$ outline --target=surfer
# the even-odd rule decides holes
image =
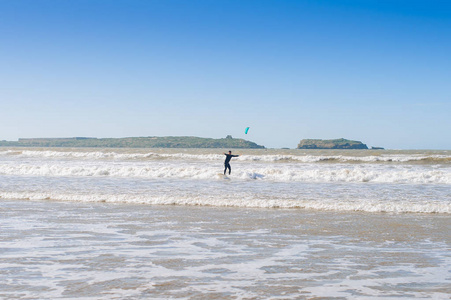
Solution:
[[[224,173],[225,176],[227,169],[229,169],[229,176],[231,173],[231,168],[230,163],[229,163],[232,157],[237,157],[240,155],[232,155],[232,151],[229,151],[229,153],[224,153],[225,156],[226,154],[226,158],[224,164],[225,166]]]

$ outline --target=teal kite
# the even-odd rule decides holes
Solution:
[[[250,127],[247,127],[245,130],[245,134],[247,134],[249,130]]]

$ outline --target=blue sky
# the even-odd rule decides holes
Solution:
[[[0,0],[0,140],[15,140],[21,137],[64,137],[79,136],[102,137],[151,136],[194,136],[220,138],[229,134],[238,138],[245,138],[269,147],[295,147],[302,138],[346,138],[360,140],[370,146],[381,146],[393,149],[451,149],[451,1],[366,0],[294,1],[148,0],[80,0],[74,1],[52,0]],[[248,136],[243,133],[247,126],[251,127]]]

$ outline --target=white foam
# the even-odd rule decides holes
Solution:
[[[421,161],[437,163],[451,163],[451,156],[434,154],[429,155],[419,154],[388,154],[359,156],[343,155],[319,155],[305,154],[302,153],[298,155],[288,154],[257,154],[242,155],[234,160],[243,161],[266,162],[301,162],[305,163],[326,162],[339,162],[337,163],[350,162],[385,163],[391,162],[396,163],[417,162]],[[36,150],[10,150],[0,151],[0,156],[10,156],[44,158],[63,158],[96,159],[145,160],[175,159],[180,160],[198,160],[215,161],[224,159],[224,155],[212,153],[204,154],[176,153],[158,153],[154,151],[143,152],[123,153],[112,151],[93,151],[81,149],[76,151]]]
[[[282,182],[363,182],[386,183],[433,184],[451,184],[451,168],[444,168],[436,169],[417,167],[419,168],[403,167],[392,168],[384,167],[362,167],[358,165],[335,165],[331,167],[323,166],[319,167],[313,166],[300,167],[296,165],[273,165],[266,167],[254,167],[246,165],[234,165],[233,178],[243,180],[255,179],[260,180]],[[216,174],[222,171],[222,165],[216,164],[177,164],[165,163],[143,164],[122,164],[110,163],[96,164],[69,163],[38,163],[0,164],[0,175],[54,176],[94,176],[152,178],[182,178],[216,180]]]
[[[201,160],[219,160],[223,159],[224,155],[216,154],[197,154],[175,153],[158,153],[154,152],[136,153],[120,153],[112,151],[64,151],[42,150],[8,150],[6,151],[0,151],[0,156],[15,156],[22,157],[45,158],[67,158],[90,159],[108,159],[131,160],[141,159],[154,160],[164,159]]]
[[[274,207],[345,211],[449,213],[449,187],[451,183],[451,166],[444,164],[362,163],[349,161],[350,157],[346,157],[347,162],[336,162],[344,156],[331,156],[334,163],[314,161],[328,156],[319,156],[298,155],[303,161],[293,161],[294,156],[281,154],[244,155],[233,159],[231,180],[224,181],[222,176],[224,155],[209,154],[203,150],[194,150],[190,153],[166,151],[157,152],[126,153],[110,151],[8,150],[0,153],[0,192],[3,198],[72,200],[87,202],[99,202],[103,201],[157,204],[202,205],[248,207]],[[375,157],[367,156],[370,161]],[[352,156],[358,160],[362,157]],[[122,151],[136,151],[130,149]]]
[[[135,194],[121,194],[91,193],[87,194],[75,193],[43,192],[0,192],[0,198],[7,199],[36,200],[48,200],[67,201],[90,202],[125,203],[159,205],[178,205],[232,207],[255,208],[287,208],[308,209],[330,211],[351,211],[374,212],[401,213],[443,213],[447,214],[451,213],[451,203],[447,202],[433,201],[414,202],[408,201],[388,201],[372,199],[337,199],[330,200],[322,199],[265,199],[257,198],[251,195],[238,197],[234,195],[223,197],[200,194],[196,196],[184,196],[180,194],[171,194],[154,196]]]
[[[451,156],[445,155],[382,155],[356,156],[334,155],[248,155],[238,158],[238,160],[249,161],[267,161],[265,162],[295,161],[307,163],[322,162],[336,162],[340,163],[347,162],[362,162],[375,163],[380,162],[385,163],[389,162],[400,163],[424,161],[428,161],[428,160],[439,163],[447,163],[451,162]]]

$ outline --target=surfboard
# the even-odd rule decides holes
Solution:
[[[221,173],[216,174],[219,175],[217,176],[223,179],[230,179],[228,176]]]

